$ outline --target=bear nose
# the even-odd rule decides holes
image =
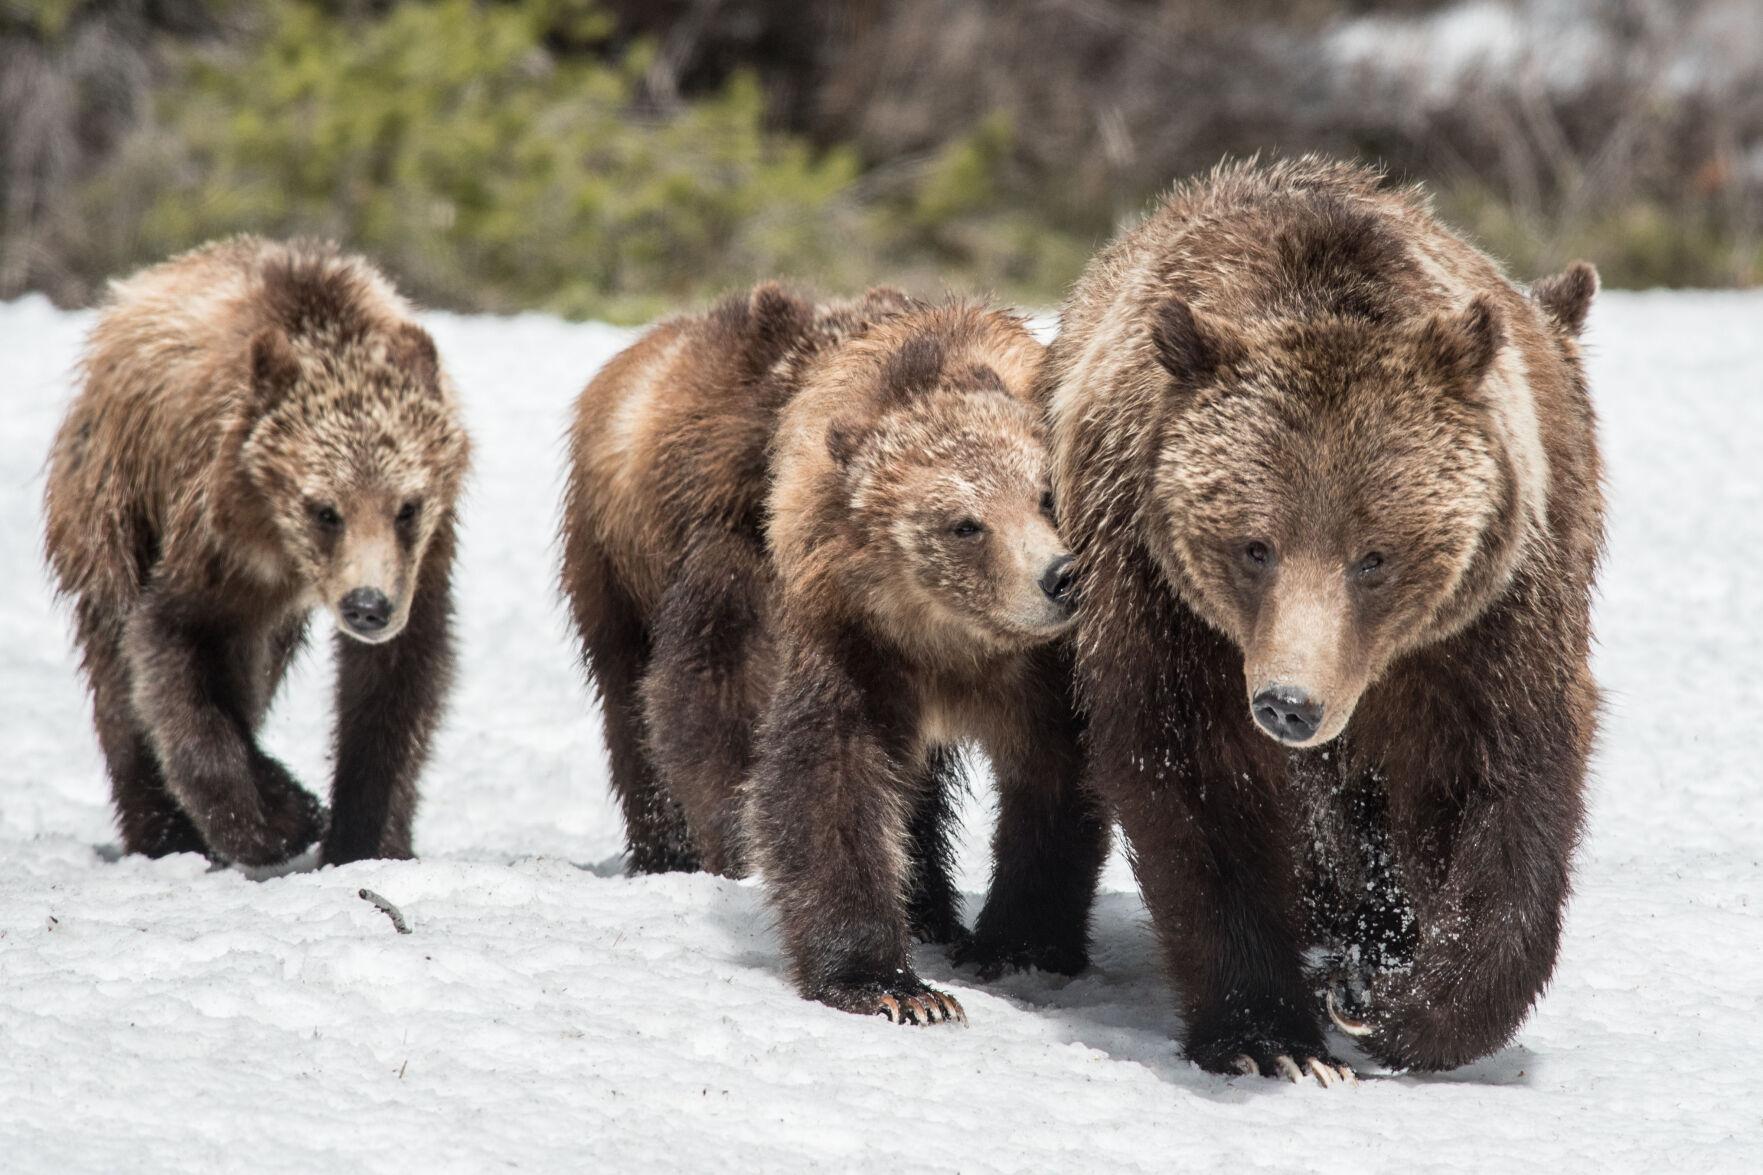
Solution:
[[[1278,685],[1259,691],[1252,700],[1253,714],[1259,725],[1276,739],[1289,743],[1301,743],[1312,737],[1320,726],[1324,712],[1323,705],[1313,700],[1305,690],[1298,686]]]
[[[1075,602],[1075,575],[1073,556],[1063,555],[1054,560],[1045,570],[1040,580],[1040,586],[1046,596],[1053,601],[1069,607]]]
[[[392,610],[391,602],[384,593],[375,588],[357,588],[347,593],[341,600],[340,609],[342,618],[351,629],[363,634],[372,634],[384,629],[389,622]]]

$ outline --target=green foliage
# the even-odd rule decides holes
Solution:
[[[541,308],[569,315],[637,320],[771,275],[791,276],[828,289],[850,289],[888,278],[936,290],[950,284],[985,285],[1049,296],[1078,271],[1082,251],[1047,247],[1031,222],[993,212],[994,174],[1010,144],[1009,127],[993,122],[951,145],[910,189],[864,202],[853,193],[859,163],[847,149],[818,150],[764,127],[764,96],[753,78],[739,75],[718,92],[661,114],[644,111],[641,82],[651,51],[642,45],[618,58],[591,51],[611,31],[602,14],[582,0],[402,0],[364,18],[303,0],[269,9],[257,35],[186,55],[150,126],[83,190],[84,264],[115,272],[235,231],[331,237],[377,258],[419,299],[445,307],[498,310]]]
[[[591,11],[547,0],[495,5],[443,0],[398,4],[379,20],[340,20],[305,2],[277,7],[268,33],[243,60],[198,57],[162,112],[186,163],[143,213],[140,242],[150,256],[233,231],[332,236],[381,259],[420,297],[447,305],[504,309],[538,306],[573,314],[642,317],[705,286],[737,285],[801,259],[824,259],[834,253],[838,198],[856,170],[843,152],[813,158],[801,147],[762,132],[762,96],[748,79],[667,119],[635,117],[637,64],[555,57],[544,49],[547,34],[563,22],[577,38],[596,34]]]

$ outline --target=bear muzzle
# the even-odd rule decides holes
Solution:
[[[1074,559],[1068,553],[1057,557],[1046,567],[1039,580],[1041,589],[1046,598],[1068,614],[1075,607],[1077,600],[1077,583]]]
[[[1251,702],[1252,714],[1260,727],[1279,742],[1300,746],[1312,739],[1323,724],[1325,707],[1300,686],[1277,685],[1257,691]]]
[[[386,632],[395,611],[392,601],[379,588],[361,587],[347,592],[339,602],[337,612],[343,626],[351,636],[373,642],[390,638]]]

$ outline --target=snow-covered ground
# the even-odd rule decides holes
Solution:
[[[1336,1091],[1197,1072],[1171,1044],[1176,1023],[1129,873],[1114,860],[1095,919],[1096,967],[1069,982],[1030,974],[984,988],[921,949],[923,971],[960,994],[971,1028],[904,1029],[801,1002],[789,987],[758,887],[698,877],[623,878],[599,737],[553,597],[552,542],[566,405],[626,333],[538,318],[432,320],[465,399],[479,458],[462,547],[463,673],[416,828],[421,862],[367,863],[258,881],[186,858],[116,860],[104,781],[61,615],[51,604],[37,550],[41,467],[87,318],[32,300],[0,306],[0,987],[0,1171],[589,1169],[614,1171],[1573,1170],[1755,1171],[1763,1166],[1763,800],[1756,730],[1763,721],[1763,295],[1609,295],[1590,332],[1610,477],[1611,546],[1599,616],[1608,713],[1570,927],[1555,984],[1513,1048],[1450,1076],[1381,1078]],[[326,786],[327,659],[320,641],[286,688],[266,740],[311,786]],[[985,795],[970,805],[963,868],[970,913],[984,884]],[[366,885],[401,905],[415,929],[405,937],[355,892]]]

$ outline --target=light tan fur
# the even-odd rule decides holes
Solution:
[[[455,504],[469,460],[469,444],[433,344],[407,305],[370,264],[325,245],[240,237],[186,253],[116,284],[87,346],[82,385],[50,452],[46,498],[46,551],[61,593],[74,601],[79,638],[128,849],[158,853],[197,849],[259,865],[298,850],[320,826],[316,804],[252,739],[316,605],[332,610],[353,645],[378,646],[417,628],[383,659],[344,651],[339,669],[338,814],[325,850],[337,862],[370,855],[408,856],[416,780],[450,675],[450,574]]]

